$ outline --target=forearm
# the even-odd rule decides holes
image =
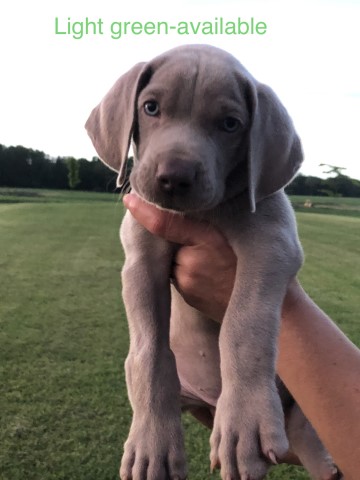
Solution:
[[[278,373],[316,430],[344,474],[346,480],[356,480],[360,467],[360,352],[311,300],[295,281],[287,295],[284,306],[279,342]]]

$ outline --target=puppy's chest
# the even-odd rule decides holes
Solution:
[[[229,200],[208,211],[198,212],[186,214],[189,218],[193,218],[210,224],[219,230],[227,239],[231,246],[244,244],[247,248],[253,244],[261,242],[280,241],[285,231],[291,236],[296,237],[296,231],[294,215],[293,211],[287,198],[284,193],[280,191],[270,197],[265,198],[258,204],[255,213],[249,210],[248,200],[243,195],[239,197]]]
[[[257,214],[252,214],[247,212],[235,204],[220,206],[210,211],[185,214],[189,218],[209,224],[214,227],[228,240],[230,244],[234,243],[238,244],[244,241],[248,241],[248,238],[255,234],[258,221]]]

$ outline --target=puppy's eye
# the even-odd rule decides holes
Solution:
[[[157,102],[155,101],[146,101],[144,105],[144,110],[146,114],[150,116],[154,116],[158,115],[159,111],[159,106]]]
[[[225,131],[231,133],[235,132],[239,127],[240,125],[240,121],[233,117],[229,117],[224,118],[222,126]]]

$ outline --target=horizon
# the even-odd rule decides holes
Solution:
[[[37,152],[43,153],[45,159],[54,162],[58,160],[58,159],[67,161],[66,160],[73,157],[76,161],[84,160],[90,162],[97,161],[101,161],[105,167],[109,168],[100,158],[96,153],[91,158],[67,156],[52,156],[41,150],[23,145],[4,145],[0,140],[0,146],[7,148],[5,149],[12,148],[18,148],[18,147]],[[334,178],[332,175],[336,176],[341,175],[349,177],[352,180],[356,180],[360,182],[360,180],[350,176],[345,173],[341,173],[340,170],[346,170],[346,168],[325,163],[320,165],[324,168],[333,168],[333,171],[323,172],[318,175],[307,174],[303,172],[299,169],[296,173],[293,178],[289,184],[290,185],[297,176],[302,175],[302,176],[319,178],[325,180],[330,178]],[[128,158],[133,158],[133,155],[129,155]]]

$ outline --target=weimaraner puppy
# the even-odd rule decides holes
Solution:
[[[129,146],[132,140],[135,162],[130,177],[131,187],[139,196],[161,208],[172,210],[214,225],[225,235],[237,257],[236,279],[230,301],[221,326],[186,304],[170,282],[173,258],[178,246],[152,235],[127,212],[121,225],[121,238],[127,257],[122,272],[123,294],[130,330],[130,350],[125,364],[128,392],[133,411],[133,418],[120,469],[121,479],[143,480],[184,479],[187,475],[180,410],[188,407],[192,412],[208,412],[212,427],[210,459],[212,467],[221,466],[222,480],[255,480],[264,478],[270,465],[283,457],[290,447],[315,479],[336,479],[338,472],[315,432],[285,388],[276,378],[275,367],[281,306],[289,282],[299,270],[303,258],[292,209],[283,190],[298,170],[302,161],[301,145],[288,113],[270,88],[260,83],[231,55],[219,49],[202,44],[175,48],[146,63],[137,64],[119,79],[89,117],[86,127],[100,158],[118,174],[118,186],[124,183]]]

